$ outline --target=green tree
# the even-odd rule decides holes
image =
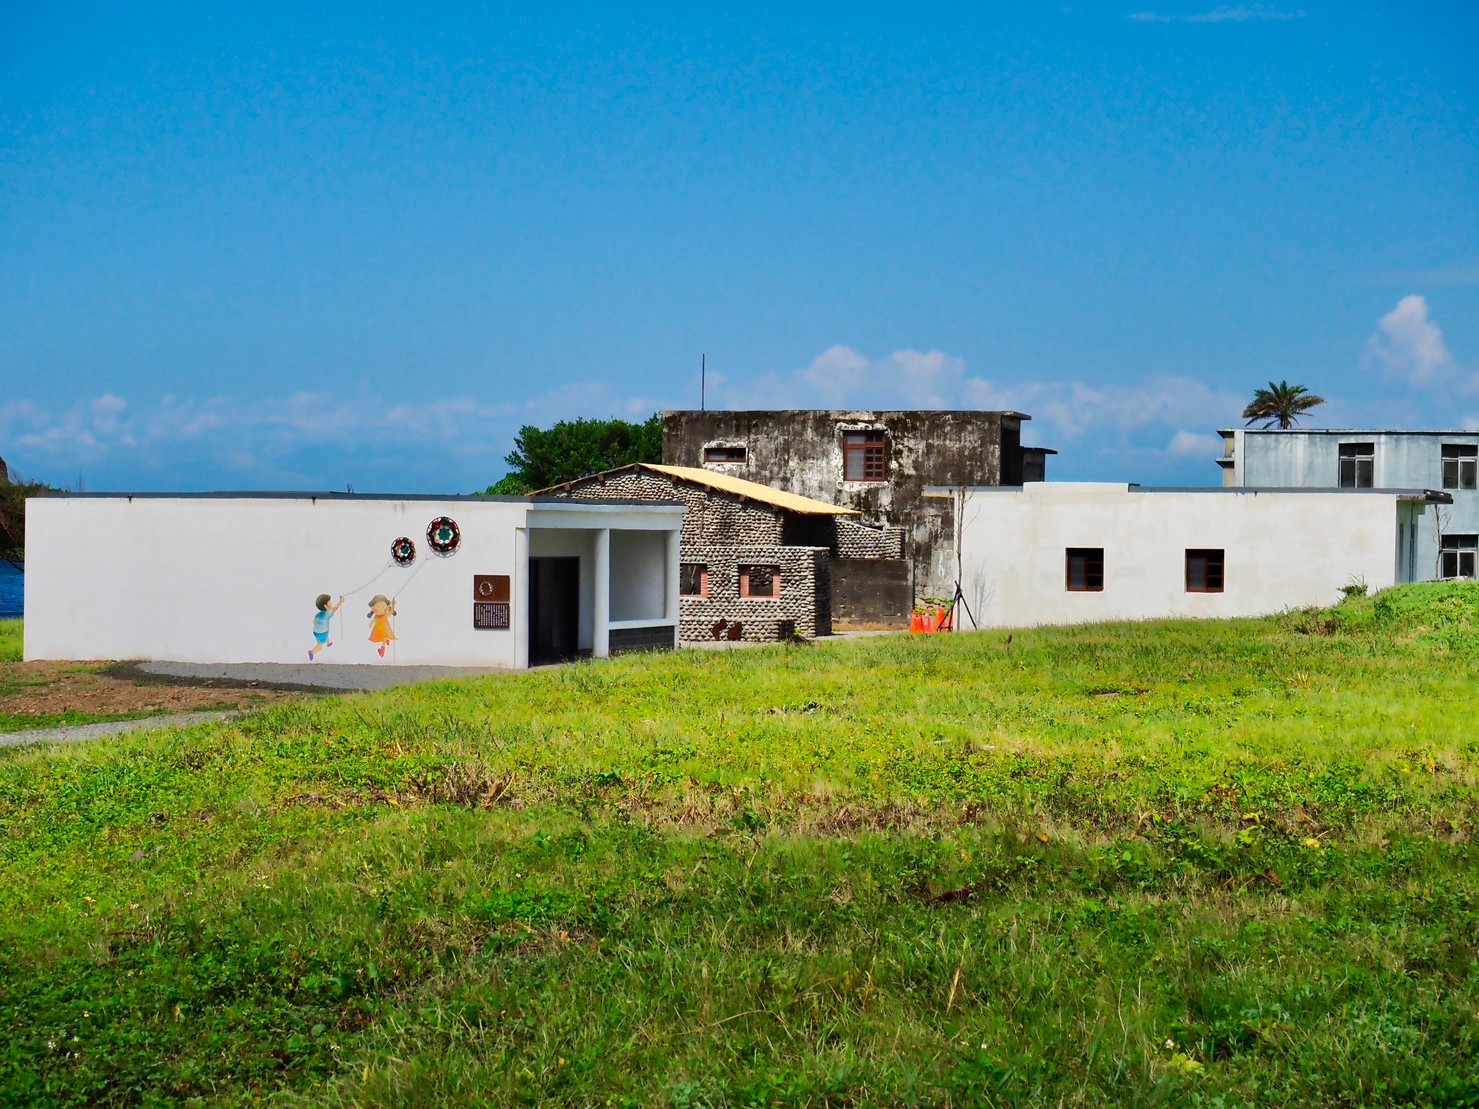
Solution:
[[[1281,429],[1289,429],[1297,419],[1316,406],[1325,403],[1324,398],[1310,393],[1304,385],[1291,386],[1286,380],[1276,384],[1270,381],[1267,389],[1261,388],[1256,389],[1254,399],[1245,408],[1242,414],[1249,425],[1262,419],[1265,428],[1276,425]]]
[[[561,421],[546,430],[527,425],[521,428],[515,439],[515,449],[504,458],[511,472],[484,491],[489,495],[519,495],[566,482],[594,473],[638,462],[661,462],[662,422],[660,414],[655,413],[641,424],[618,419],[602,420],[581,418],[573,421]]]
[[[25,548],[25,502],[28,497],[48,491],[50,487],[38,482],[18,480],[13,473],[7,475],[0,462],[0,559],[20,568],[24,562]]]

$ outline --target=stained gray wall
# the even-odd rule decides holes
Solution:
[[[907,627],[912,608],[912,593],[909,564],[905,560],[872,558],[866,559],[843,558],[831,560],[832,612],[835,627]]]
[[[950,596],[955,582],[953,499],[924,496],[928,486],[984,486],[1021,484],[1020,414],[982,411],[687,411],[664,412],[663,460],[665,464],[703,467],[706,446],[746,447],[746,462],[710,464],[707,468],[861,511],[862,520],[904,528],[907,539],[905,557],[911,561],[917,596]],[[858,430],[885,430],[889,437],[888,481],[856,482],[843,480],[843,432]]]
[[[1379,431],[1300,429],[1279,430],[1239,429],[1222,433],[1232,441],[1230,486],[1267,488],[1337,488],[1339,483],[1338,460],[1340,443],[1373,443],[1374,488],[1443,490],[1441,458],[1444,444],[1479,445],[1479,433],[1455,431]],[[1439,534],[1479,534],[1479,491],[1450,489],[1453,505],[1430,505],[1417,519],[1415,575],[1419,581],[1438,577]]]

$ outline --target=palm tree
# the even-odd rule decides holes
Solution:
[[[1263,427],[1268,428],[1276,424],[1281,429],[1289,429],[1298,418],[1316,406],[1324,403],[1324,398],[1311,393],[1302,385],[1291,386],[1286,380],[1276,384],[1270,381],[1267,389],[1261,388],[1256,389],[1253,401],[1247,405],[1242,414],[1250,425],[1259,420],[1265,421]]]

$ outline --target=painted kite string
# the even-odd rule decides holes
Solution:
[[[346,599],[366,590],[393,567],[394,559],[388,561],[373,577],[354,590],[341,595]],[[430,560],[422,559],[420,563],[397,592],[393,600],[397,600],[399,596],[411,583]],[[339,629],[341,640],[344,635],[342,605],[339,614]],[[395,640],[391,639],[392,656],[394,660]],[[394,618],[392,614],[391,620],[392,634],[394,626]]]
[[[424,558],[397,592],[392,602],[398,601],[399,596],[403,593],[430,560]],[[395,662],[396,640],[393,636],[390,642],[393,662]],[[393,611],[390,615],[392,633],[394,637],[394,621],[395,615]]]

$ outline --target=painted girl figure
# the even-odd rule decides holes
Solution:
[[[313,632],[314,644],[308,651],[310,661],[314,661],[316,654],[333,643],[329,638],[333,614],[344,604],[344,597],[340,596],[337,603],[331,603],[334,599],[328,594],[320,594],[315,601],[316,611],[313,623]]]
[[[371,622],[369,637],[370,641],[378,644],[378,654],[383,658],[390,642],[397,638],[393,630],[390,619],[396,612],[396,602],[387,598],[383,595],[377,594],[370,601],[367,617]]]

